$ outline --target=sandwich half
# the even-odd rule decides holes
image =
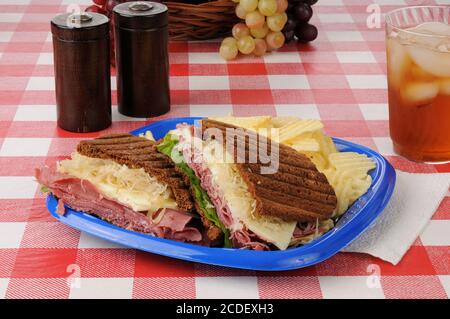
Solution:
[[[327,230],[333,226],[330,218],[336,206],[337,199],[333,189],[324,174],[320,173],[310,159],[291,148],[274,142],[254,132],[249,132],[242,129],[235,131],[231,137],[225,133],[229,130],[235,130],[240,128],[231,125],[206,119],[201,121],[201,127],[180,125],[164,138],[163,145],[172,143],[171,158],[180,161],[192,171],[198,179],[201,187],[206,193],[213,207],[218,220],[225,230],[224,234],[231,242],[232,247],[260,250],[284,249],[302,242],[307,237]],[[269,152],[274,144],[278,152],[276,159],[278,163],[277,169],[269,174],[263,173],[264,162],[257,156],[257,162],[250,161],[251,156],[263,148]],[[221,143],[218,139],[204,133],[211,128],[223,133],[225,143]],[[236,150],[239,141],[244,141],[245,151],[239,155],[239,151],[230,151],[230,146]],[[224,160],[224,154],[228,153],[232,160]],[[254,133],[255,140],[248,138]]]
[[[39,182],[59,199],[57,210],[59,214],[65,214],[65,204],[75,210],[82,211],[96,216],[119,227],[164,238],[193,243],[203,243],[203,235],[195,216],[195,204],[184,177],[176,168],[171,159],[157,151],[155,142],[143,137],[138,137],[128,134],[112,134],[91,140],[81,141],[70,158],[57,163],[55,167],[45,167],[36,170],[36,177]]]

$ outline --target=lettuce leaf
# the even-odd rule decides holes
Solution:
[[[181,169],[186,176],[188,177],[193,189],[195,199],[204,216],[224,233],[224,247],[228,248],[232,247],[229,230],[222,224],[212,203],[207,193],[201,186],[200,179],[196,176],[194,171],[190,168],[184,160],[182,153],[179,151],[173,149],[178,144],[178,140],[176,136],[169,133],[163,138],[163,140],[157,147],[160,152],[168,156],[173,160],[177,167]]]

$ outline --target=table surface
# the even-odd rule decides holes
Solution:
[[[294,271],[272,273],[237,270],[179,261],[113,245],[72,229],[53,220],[46,209],[43,195],[33,177],[35,167],[51,163],[68,155],[81,139],[111,132],[127,132],[157,119],[130,119],[117,113],[117,106],[113,106],[114,123],[110,129],[94,134],[74,134],[58,129],[56,123],[52,46],[49,21],[56,13],[63,12],[73,0],[0,0],[0,298],[78,298],[82,297],[133,298],[329,298],[337,297],[406,298],[447,298],[450,294],[450,194],[444,199],[424,232],[417,240],[397,267],[365,254],[340,253],[319,265]],[[394,155],[389,137],[388,126],[384,32],[382,28],[368,29],[366,22],[368,9],[377,9],[373,2],[381,4],[382,12],[419,1],[373,0],[318,0],[312,22],[320,29],[319,38],[309,46],[292,44],[262,58],[245,57],[226,64],[217,54],[218,42],[170,43],[172,111],[163,117],[226,115],[233,112],[236,116],[259,115],[295,115],[305,118],[321,118],[328,134],[365,145],[384,154],[397,169],[413,172],[449,172],[450,165],[433,166],[412,163]],[[89,4],[90,0],[82,0],[82,8]],[[114,89],[113,100],[116,104],[116,93]],[[112,80],[115,89],[115,76]]]

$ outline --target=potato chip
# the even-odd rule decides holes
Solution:
[[[323,128],[323,124],[318,120],[298,120],[300,121],[290,123],[281,127],[279,134],[280,142],[283,143],[295,138],[304,133],[317,131]]]
[[[321,130],[316,130],[318,131],[304,133],[297,137],[285,143],[285,144],[290,146],[311,158],[312,161],[318,166],[319,170],[322,169],[328,168],[329,164],[328,158],[329,154],[336,153],[338,152],[331,138],[325,135]],[[304,141],[308,141],[308,145],[311,145],[310,147],[303,147]],[[312,147],[312,142],[309,141],[315,141],[314,146],[314,150]],[[319,154],[312,154],[312,152],[316,152]]]
[[[320,150],[320,146],[319,142],[315,139],[311,138],[305,138],[297,141],[289,145],[291,146],[291,147],[300,152],[319,152]]]
[[[327,168],[328,166],[328,162],[327,158],[323,156],[320,152],[306,152],[302,151],[301,153],[302,153],[308,157],[316,166],[319,171],[321,171]]]
[[[352,152],[341,152],[337,153],[333,153],[329,155],[329,160],[331,164],[338,170],[342,171],[346,171],[350,170],[353,173],[359,173],[366,174],[370,170],[376,167],[374,161],[369,158],[365,155]]]
[[[271,126],[270,124],[272,117],[270,116],[265,116],[243,117],[239,117],[228,116],[224,117],[209,117],[213,120],[222,122],[244,128],[249,129],[267,128]]]
[[[333,153],[328,156],[331,167],[323,171],[336,194],[338,202],[334,215],[334,217],[342,215],[348,208],[355,201],[365,193],[366,193],[372,182],[371,176],[367,175],[369,170],[375,168],[375,162],[365,155],[352,152],[342,152],[338,153]]]
[[[352,203],[360,197],[365,193],[366,193],[372,182],[372,177],[371,179],[370,175],[367,175],[363,178],[357,179],[356,177],[353,181],[352,189],[353,187],[353,192],[349,194],[349,198],[351,202]]]
[[[315,137],[318,141],[320,145],[321,151],[324,156],[327,156],[333,153],[338,153],[338,151],[331,137],[327,136],[321,131],[318,131],[314,133],[314,139]]]
[[[323,172],[326,176],[329,182],[333,188],[335,192],[337,199],[337,205],[334,212],[332,217],[338,216],[348,208],[349,204],[349,197],[347,195],[351,188],[350,179],[348,176],[342,175],[338,173],[334,170],[324,170]]]
[[[276,128],[279,128],[286,125],[296,122],[298,122],[300,119],[296,117],[292,116],[285,116],[281,117],[273,117],[271,121],[272,126]]]

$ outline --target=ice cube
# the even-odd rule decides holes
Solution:
[[[441,52],[435,51],[430,48],[426,48],[418,45],[411,45],[407,46],[407,50],[411,58],[414,62],[416,64],[425,71],[432,74],[437,77],[450,77],[450,53],[445,52]]]
[[[423,82],[414,82],[406,84],[403,88],[401,93],[403,100],[408,103],[416,106],[425,104],[430,103],[438,95],[440,88],[440,82],[431,82],[427,83]]]
[[[450,79],[440,80],[440,94],[445,95],[450,95]]]
[[[417,81],[428,82],[433,81],[436,77],[429,73],[425,71],[421,68],[416,65],[412,65],[410,69],[410,73],[413,79]]]
[[[449,39],[449,43],[444,43],[438,46],[438,51],[445,53],[450,53],[450,41]]]
[[[394,85],[397,89],[401,86],[402,82],[407,71],[411,64],[410,59],[404,45],[400,44],[398,40],[392,38],[388,38],[387,43],[388,69],[388,77],[390,85]]]
[[[430,48],[442,52],[448,52],[450,47],[450,25],[440,22],[427,22],[414,27],[402,30],[398,30],[395,32],[391,32],[392,36],[398,39],[401,44],[408,45],[418,45],[426,48]]]
[[[449,36],[450,38],[450,25],[446,24],[446,23],[434,21],[435,22],[425,22],[415,27],[407,29],[409,30],[418,33],[426,35],[445,36]]]
[[[406,30],[398,34],[404,44],[407,44],[407,50],[415,64],[416,64],[425,71],[439,77],[450,77],[450,25],[440,22],[426,22],[414,27]]]
[[[407,31],[413,31],[408,33],[412,36],[413,42],[420,44],[426,47],[434,49],[438,49],[444,45],[447,44],[450,39],[450,26],[441,22],[425,22],[413,28],[407,29]]]

